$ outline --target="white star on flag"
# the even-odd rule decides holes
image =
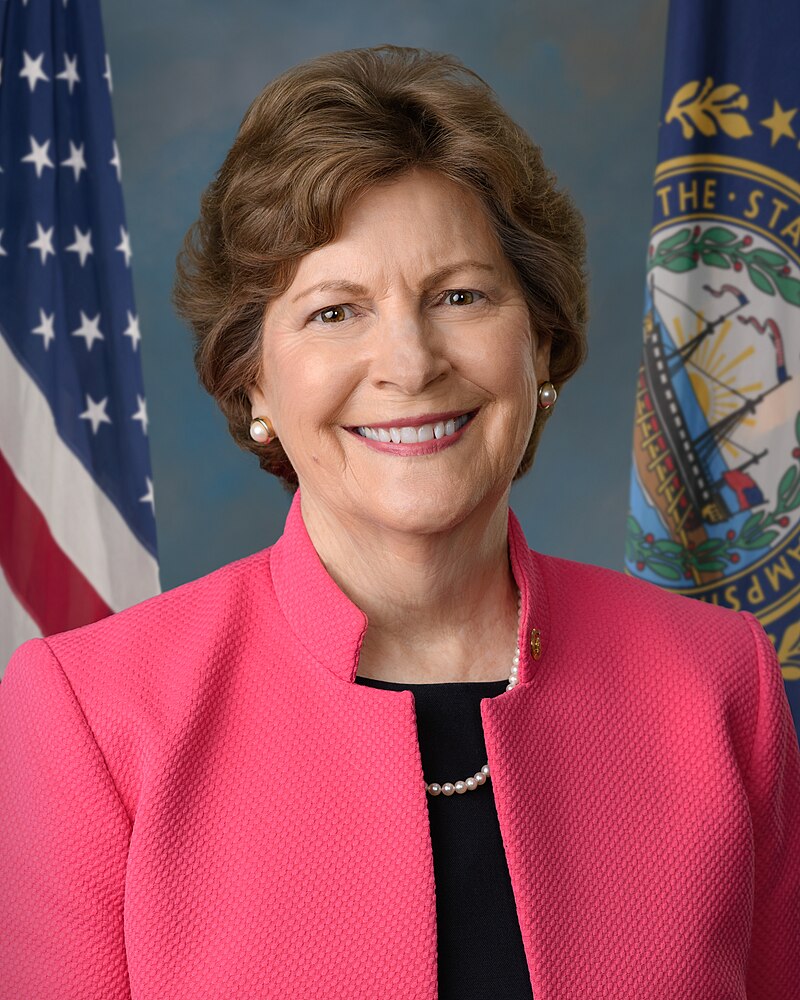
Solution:
[[[54,168],[54,164],[49,157],[48,150],[50,143],[50,139],[47,139],[43,144],[39,144],[32,134],[29,138],[32,152],[21,158],[21,162],[29,162],[34,164],[36,170],[37,178],[40,178],[43,170],[46,167]]]
[[[87,257],[94,252],[91,242],[91,229],[87,230],[86,234],[83,234],[77,226],[74,226],[75,241],[64,249],[69,251],[78,253],[81,267],[84,265]]]
[[[96,433],[101,423],[112,423],[111,419],[104,410],[108,401],[108,396],[97,402],[96,402],[86,393],[87,409],[80,416],[81,419],[86,419],[91,422],[93,435]]]
[[[105,57],[105,71],[102,77],[107,80],[108,90],[109,88],[109,93],[113,93],[113,88],[111,68],[110,61],[108,54],[106,52]]]
[[[55,339],[54,326],[54,320],[55,314],[53,313],[48,316],[43,309],[39,308],[40,325],[32,329],[30,333],[42,336],[44,340],[44,346],[46,350],[49,348],[49,343]]]
[[[145,399],[137,393],[138,411],[132,415],[132,420],[140,420],[144,434],[147,435],[147,430],[148,420]]]
[[[117,180],[121,182],[121,162],[117,143],[115,139],[113,142],[113,156],[109,163],[116,168]]]
[[[147,492],[143,497],[139,498],[139,502],[150,503],[154,515],[155,512],[153,483],[150,477],[146,477]]]
[[[0,241],[0,255],[1,256],[7,256],[7,251],[2,246]],[[2,240],[4,229],[0,229],[0,240],[1,242]]]
[[[55,252],[53,248],[52,242],[54,226],[45,231],[41,224],[36,222],[37,234],[37,238],[29,243],[27,247],[40,250],[41,264],[44,265],[48,254],[55,256]]]
[[[77,54],[70,59],[68,55],[64,53],[65,68],[61,73],[57,74],[56,79],[65,80],[68,84],[70,96],[72,94],[75,83],[80,82],[80,78],[77,71]]]
[[[105,339],[99,328],[100,313],[91,319],[81,310],[80,312],[81,322],[81,326],[72,332],[72,336],[79,336],[84,338],[86,342],[87,350],[91,350],[94,340]]]
[[[59,165],[72,168],[74,172],[74,180],[79,181],[81,170],[87,170],[84,153],[84,143],[77,146],[70,140],[69,144],[70,148],[70,156]]]
[[[23,52],[24,64],[24,68],[20,71],[19,76],[27,79],[31,93],[35,90],[36,84],[39,80],[49,82],[49,77],[42,71],[42,63],[44,56],[43,51],[35,60],[25,51]]]
[[[141,337],[138,316],[135,316],[129,309],[127,312],[128,323],[128,327],[123,331],[123,335],[131,338],[132,347],[135,352]],[[0,231],[0,236],[2,235],[2,231]]]
[[[130,260],[132,256],[129,234],[125,227],[120,226],[121,238],[121,242],[114,248],[124,254],[126,267],[130,266]]]

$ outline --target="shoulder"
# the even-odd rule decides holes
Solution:
[[[573,678],[576,690],[610,690],[630,708],[638,705],[645,716],[656,705],[659,713],[673,713],[675,727],[684,727],[686,717],[693,716],[701,727],[729,731],[743,763],[751,741],[764,669],[771,669],[776,687],[781,675],[774,649],[758,619],[750,611],[715,604],[682,594],[616,570],[540,554],[536,556],[545,575],[550,606],[551,647],[556,676]]]
[[[225,625],[232,615],[246,612],[253,593],[269,585],[269,569],[270,549],[267,548],[218,568],[203,576],[165,591],[91,624],[49,636],[46,641],[57,658],[71,659],[77,654],[84,656],[98,650],[105,657],[123,656],[149,648],[186,643],[192,646],[208,638]]]
[[[205,697],[216,697],[243,656],[260,648],[274,627],[274,603],[270,572],[270,549],[264,549],[86,626],[27,641],[17,648],[6,669],[19,698],[30,699],[45,683],[61,702],[74,702],[108,761],[126,761],[140,754],[142,742],[158,733],[179,733]]]
[[[584,614],[594,609],[598,614],[607,614],[612,610],[622,613],[624,620],[639,622],[643,614],[648,619],[670,622],[676,619],[723,627],[746,628],[741,615],[731,607],[715,604],[698,597],[685,595],[618,570],[540,553],[534,554],[546,577],[548,590],[552,595],[552,599],[559,600],[574,612],[579,609]]]
[[[623,657],[630,656],[642,663],[646,660],[651,667],[681,663],[688,668],[693,664],[709,675],[737,663],[747,672],[755,662],[757,653],[753,630],[762,628],[749,611],[712,603],[699,597],[677,593],[661,586],[610,568],[537,553],[536,558],[546,579],[553,633],[579,637],[583,644],[594,643]]]
[[[186,739],[190,721],[207,698],[218,702],[241,654],[242,636],[258,647],[261,636],[258,629],[271,629],[269,610],[272,591],[269,570],[270,549],[265,549],[88,625],[22,643],[12,656],[0,686],[0,712],[18,720],[34,716],[51,731],[62,747],[79,746],[91,754],[90,744],[95,743],[130,814],[134,811],[140,779],[139,763],[148,757],[150,747],[167,742],[177,746]]]

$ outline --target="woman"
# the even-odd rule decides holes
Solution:
[[[586,287],[582,221],[529,139],[508,117],[485,84],[451,57],[384,46],[331,54],[290,70],[269,85],[250,108],[181,254],[175,300],[194,332],[199,376],[226,414],[234,438],[295,493],[284,531],[277,544],[88,627],[26,643],[15,653],[0,690],[0,899],[5,919],[0,944],[0,997],[279,998],[609,997],[791,1000],[800,988],[800,756],[774,648],[754,616],[675,595],[623,574],[532,551],[508,503],[511,483],[528,470],[558,393],[585,357]]]

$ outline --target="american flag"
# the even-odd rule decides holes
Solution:
[[[111,66],[105,49],[99,0],[0,0],[0,569],[0,677],[13,650],[26,639],[84,625],[159,592],[154,495],[148,444],[148,417],[142,378],[139,322],[133,296],[130,241],[123,206],[120,157],[113,126]]]

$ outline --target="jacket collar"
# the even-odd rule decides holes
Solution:
[[[325,568],[309,536],[302,515],[300,489],[294,495],[281,538],[272,546],[270,563],[273,582],[279,605],[290,627],[304,648],[319,662],[342,680],[353,682],[357,672],[360,649],[368,624],[367,616],[340,588]],[[521,592],[522,610],[519,640],[520,655],[519,684],[529,682],[548,648],[550,617],[544,578],[543,557],[529,548],[521,526],[514,512],[508,507],[508,542],[513,576]],[[532,655],[531,638],[533,629],[539,629],[540,657],[535,660]]]

